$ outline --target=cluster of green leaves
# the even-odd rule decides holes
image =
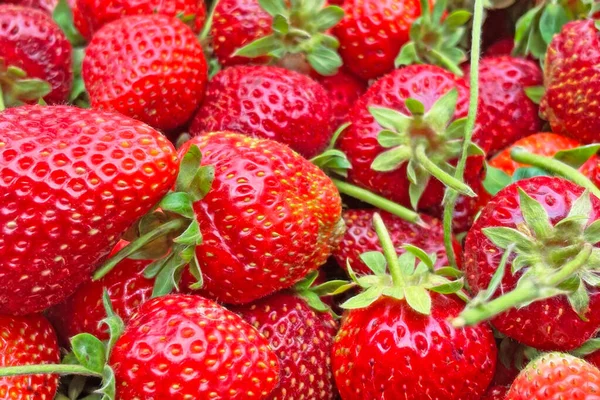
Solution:
[[[8,107],[23,105],[25,102],[38,101],[51,92],[52,89],[50,84],[43,80],[35,78],[29,78],[26,72],[20,68],[6,64],[4,59],[0,56],[0,111]]]

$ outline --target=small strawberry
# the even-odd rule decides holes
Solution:
[[[323,87],[308,77],[299,73],[272,66],[237,66],[220,71],[209,83],[205,100],[195,117],[189,132],[195,136],[206,132],[223,131],[239,132],[255,137],[270,139],[286,144],[308,159],[321,153],[328,145],[333,134],[332,119],[329,96]]]
[[[600,384],[600,370],[587,362],[567,354],[555,353],[545,354],[534,360],[523,370],[511,386],[505,400],[514,400],[573,399],[593,399],[598,396],[598,388]]]
[[[173,130],[187,123],[203,99],[207,78],[207,67],[203,51],[192,30],[176,18],[162,15],[129,16],[107,24],[96,33],[86,50],[83,66],[82,74],[92,107],[102,109],[116,111],[162,130]]]
[[[0,159],[4,161],[0,174],[0,198],[4,207],[0,219],[0,313],[23,314],[41,311],[63,300],[75,290],[103,260],[130,225],[153,207],[174,183],[177,171],[177,155],[173,147],[162,135],[142,123],[116,114],[65,106],[23,106],[0,112]]]
[[[0,315],[0,368],[7,367],[14,367],[33,364],[49,364],[58,363],[60,355],[56,335],[50,323],[43,317],[38,315],[20,316],[8,316]],[[58,385],[58,375],[32,375],[30,376],[8,377],[0,377],[0,399],[53,399],[56,393]]]
[[[49,15],[42,11],[26,7],[10,5],[0,5],[0,109],[9,106],[21,105],[25,102],[34,102],[43,97],[47,103],[62,103],[68,100],[73,78],[71,62],[71,47],[66,37]]]
[[[257,329],[267,340],[271,348],[279,358],[282,371],[280,385],[268,398],[273,400],[312,399],[333,400],[336,394],[331,364],[331,350],[337,329],[337,325],[329,313],[315,311],[300,297],[292,293],[286,292],[280,292],[271,296],[245,306],[232,309]]]
[[[315,76],[316,80],[323,86],[329,95],[329,101],[331,105],[333,116],[333,126],[338,127],[348,121],[348,114],[355,102],[367,89],[367,85],[361,80],[355,77],[344,70],[340,70],[338,73],[332,76]]]

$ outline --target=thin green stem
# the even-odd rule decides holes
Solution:
[[[391,213],[407,221],[418,224],[422,226],[427,226],[421,219],[418,213],[373,193],[369,191],[343,181],[335,179],[331,179],[339,191],[339,192],[374,206],[380,209]]]
[[[0,112],[5,110],[6,108],[5,102],[4,101],[4,96],[1,84],[0,85]]]
[[[139,250],[147,244],[150,243],[159,238],[178,231],[184,228],[188,222],[183,219],[176,219],[160,226],[137,239],[125,247],[110,259],[94,273],[93,280],[98,280],[102,278],[112,270],[117,264],[125,259],[132,254]]]
[[[46,374],[73,375],[78,375],[96,377],[102,377],[102,374],[90,370],[82,366],[65,364],[42,364],[38,365],[28,365],[9,367],[0,367],[0,377]]]
[[[381,217],[378,213],[375,213],[373,217],[373,225],[378,237],[383,250],[383,253],[387,261],[388,267],[394,286],[398,287],[402,287],[406,286],[406,279],[403,275],[399,262],[396,250],[389,233]]]
[[[515,147],[511,152],[511,158],[515,161],[524,164],[530,165],[544,169],[550,172],[565,178],[587,189],[597,197],[600,198],[600,189],[590,180],[576,169],[558,160],[531,153],[520,147]]]
[[[464,172],[466,165],[468,154],[468,149],[471,143],[478,109],[479,81],[479,64],[484,5],[484,0],[475,0],[474,11],[472,34],[472,40],[470,64],[470,100],[468,114],[465,126],[465,134],[462,153],[461,157],[458,162],[455,174],[456,179],[463,181]],[[452,223],[454,211],[458,197],[458,192],[448,187],[443,218],[444,236],[445,247],[449,263],[453,268],[457,268],[456,254],[454,252],[452,235],[453,231]]]
[[[424,169],[447,186],[461,193],[470,197],[475,197],[476,195],[472,189],[461,180],[452,176],[442,169],[429,159],[423,146],[418,146],[415,152],[415,158]]]
[[[201,32],[199,37],[201,41],[204,41],[208,36],[211,29],[215,10],[219,2],[219,0],[214,0],[209,12],[205,21],[205,24]]]

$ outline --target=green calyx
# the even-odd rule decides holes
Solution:
[[[458,46],[463,41],[466,30],[465,24],[471,19],[471,13],[463,9],[457,9],[444,18],[447,0],[436,1],[432,12],[427,0],[421,0],[421,6],[422,14],[412,25],[410,32],[410,41],[403,46],[395,61],[396,67],[414,64],[433,64],[444,68],[459,76],[463,75],[459,65],[466,60],[466,52]]]
[[[322,297],[334,296],[345,292],[355,287],[356,283],[344,280],[332,280],[316,285],[315,282],[319,275],[319,271],[313,271],[307,275],[304,279],[293,286],[293,289],[298,297],[302,298],[313,310],[320,312],[328,312],[335,318],[340,318],[328,305],[323,302]]]
[[[74,25],[72,10],[67,0],[59,0],[52,14],[54,20],[64,33],[67,38],[74,47],[82,46],[86,44],[86,41]]]
[[[339,41],[333,36],[325,32],[338,24],[344,16],[343,10],[337,6],[325,6],[325,0],[293,0],[289,1],[281,0],[258,0],[261,6],[273,19],[272,27],[273,33],[259,39],[236,51],[234,55],[252,58],[267,56],[287,66],[291,57],[293,65],[298,63],[294,56],[300,55],[301,61],[305,61],[317,72],[322,75],[334,75],[342,64],[342,60],[338,53]],[[298,66],[292,69],[303,69]]]
[[[454,322],[456,326],[470,325],[495,316],[511,308],[526,306],[533,302],[560,295],[566,295],[572,307],[584,320],[589,307],[589,296],[587,287],[600,287],[600,248],[593,247],[600,242],[600,220],[588,224],[592,209],[590,194],[587,190],[574,202],[567,216],[553,225],[544,207],[519,188],[520,205],[524,221],[515,228],[501,227],[490,227],[482,230],[492,243],[505,251],[499,266],[494,275],[487,290],[483,291],[471,302]],[[501,283],[510,257],[512,257],[510,274],[522,273],[515,289],[492,300]]]
[[[22,105],[28,102],[40,101],[53,90],[51,85],[47,82],[40,79],[27,77],[27,73],[23,69],[13,66],[7,65],[4,59],[0,57],[0,111],[8,107],[13,107]]]
[[[419,201],[431,177],[434,177],[449,187],[467,196],[474,197],[475,194],[471,188],[463,182],[455,178],[455,167],[449,162],[460,158],[462,151],[465,126],[465,119],[452,120],[457,101],[458,93],[456,89],[452,89],[439,99],[426,113],[423,104],[411,98],[406,100],[406,107],[412,115],[405,115],[395,110],[379,107],[370,107],[369,109],[374,118],[383,128],[378,137],[379,144],[387,150],[376,157],[371,166],[374,171],[387,172],[395,170],[407,162],[407,175],[410,182],[409,193],[412,207],[416,209]],[[483,151],[475,144],[471,144],[468,149],[468,155],[484,155]]]
[[[210,189],[214,178],[214,166],[201,166],[202,156],[198,146],[192,145],[182,159],[174,191],[167,194],[158,205],[159,209],[146,215],[124,237],[131,242],[104,264],[94,275],[94,280],[100,279],[113,269],[118,263],[126,258],[153,260],[144,271],[144,277],[155,280],[153,297],[165,295],[178,288],[178,283],[185,268],[189,267],[190,272],[197,280],[191,289],[199,289],[204,285],[195,249],[203,242],[200,228],[193,209],[193,204],[204,198]]]

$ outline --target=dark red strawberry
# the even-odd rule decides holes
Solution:
[[[268,342],[271,348],[279,358],[282,372],[279,386],[267,399],[311,399],[334,400],[336,393],[331,365],[331,350],[337,329],[337,324],[329,313],[316,311],[309,307],[305,301],[293,293],[287,292],[281,292],[249,305],[232,309],[257,329]]]
[[[329,143],[334,131],[329,96],[323,87],[309,77],[296,72],[270,66],[236,66],[220,72],[210,82],[204,102],[195,117],[190,130],[191,135],[199,135],[206,132],[223,131],[230,131],[242,133],[255,137],[271,139],[288,145],[306,158],[311,158],[321,153]]]
[[[346,122],[348,118],[348,114],[355,102],[367,89],[367,85],[361,80],[342,70],[341,69],[338,73],[332,76],[319,76],[315,74],[317,79],[329,94],[329,101],[331,105],[334,121],[333,126],[337,127]]]
[[[151,297],[153,288],[153,281],[144,277],[142,272],[151,261],[127,259],[117,265],[116,269],[100,280],[87,282],[81,285],[76,292],[63,302],[49,309],[47,314],[56,329],[63,343],[68,343],[69,338],[81,333],[89,333],[102,340],[108,340],[109,336],[105,326],[101,321],[107,317],[103,305],[103,293],[106,289],[115,312],[126,324],[137,310],[139,306]],[[127,242],[121,241],[113,250],[112,255],[126,246]]]
[[[509,387],[505,386],[491,386],[487,391],[481,399],[482,400],[505,400]]]
[[[158,129],[169,130],[185,125],[203,99],[207,78],[207,67],[202,48],[192,30],[176,18],[160,15],[129,16],[108,24],[97,32],[87,48],[82,72],[92,107],[102,109],[116,111],[146,123]]]
[[[514,38],[505,38],[497,41],[493,43],[486,49],[485,54],[486,57],[510,56],[514,48]]]
[[[0,174],[0,197],[2,201],[0,245],[0,313],[25,314],[40,311],[63,300],[75,290],[103,260],[131,224],[148,211],[160,200],[174,183],[177,172],[177,155],[172,145],[162,135],[142,123],[116,114],[64,106],[23,106],[0,112],[0,158],[3,164]]]
[[[494,153],[523,137],[539,131],[542,124],[538,114],[538,106],[524,93],[527,87],[542,85],[542,71],[537,63],[525,59],[508,56],[499,57],[485,57],[481,60],[479,74],[479,82],[480,98],[483,102],[484,112],[494,116],[486,126],[486,136],[493,138],[489,152]]]
[[[585,357],[585,360],[591,364],[599,368],[600,368],[600,351],[597,351],[590,354]]]
[[[600,301],[600,292],[596,287],[595,269],[599,259],[596,245],[600,240],[595,233],[598,224],[594,222],[600,218],[600,201],[596,196],[585,193],[582,187],[561,178],[541,176],[515,182],[499,192],[488,204],[467,235],[465,247],[465,272],[470,288],[476,293],[488,290],[493,275],[500,266],[504,255],[511,247],[501,285],[490,288],[488,296],[495,297],[485,306],[474,306],[462,314],[462,320],[474,322],[496,316],[491,322],[500,332],[529,346],[543,350],[549,349],[572,350],[596,334],[600,326],[600,313],[597,305]],[[557,287],[563,288],[564,292],[556,291]]]
[[[24,102],[34,102],[43,97],[47,103],[62,103],[68,101],[73,79],[71,61],[71,46],[63,33],[47,13],[32,8],[10,5],[0,5],[0,89],[2,98],[6,106],[20,105]]]
[[[56,335],[51,325],[44,317],[36,315],[28,316],[0,316],[0,367],[13,367],[34,364],[54,364],[58,362],[60,355]],[[32,375],[31,376],[9,377],[0,377],[0,399],[53,399],[56,393],[58,385],[58,375]]]
[[[91,35],[97,31],[106,24],[119,19],[125,16],[138,15],[158,14],[173,17],[179,17],[197,33],[199,33],[203,26],[206,18],[206,6],[204,0],[120,0],[117,2],[107,2],[103,0],[75,0],[76,6],[84,17],[84,22],[88,29],[81,29],[81,31],[87,31],[87,40],[91,39]],[[82,26],[78,22],[77,27]]]

